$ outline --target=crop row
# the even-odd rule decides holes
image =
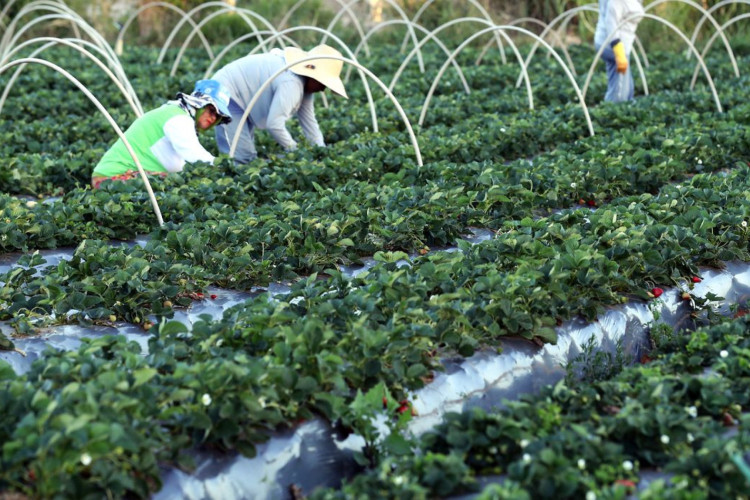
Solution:
[[[435,498],[479,491],[484,478],[488,484],[477,498],[527,499],[544,497],[618,499],[634,495],[646,499],[700,499],[750,496],[750,483],[747,476],[747,450],[750,445],[747,414],[750,343],[748,336],[750,325],[746,319],[711,319],[713,326],[677,333],[665,325],[655,328],[651,335],[658,348],[640,364],[624,367],[610,355],[585,357],[580,360],[591,373],[598,368],[604,375],[591,380],[578,380],[570,370],[567,379],[489,413],[478,408],[459,414],[448,414],[442,424],[418,439],[400,435],[403,442],[394,447],[395,439],[374,441],[376,465],[338,490],[317,491],[311,498],[331,500],[341,498]],[[383,388],[368,396],[370,415],[382,411],[379,399]],[[640,483],[642,474],[659,470],[661,478]]]

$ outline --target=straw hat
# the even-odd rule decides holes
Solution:
[[[343,61],[332,59],[319,59],[306,61],[291,67],[290,70],[298,75],[312,78],[342,97],[348,98],[342,81],[339,76],[343,66]],[[302,50],[294,47],[288,47],[284,49],[284,56],[287,64],[292,64],[305,58],[317,55],[333,55],[341,57],[341,53],[337,50],[327,45],[323,44],[315,47],[308,52]]]

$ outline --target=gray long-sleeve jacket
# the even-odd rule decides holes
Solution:
[[[250,117],[254,125],[261,129],[266,129],[285,150],[295,149],[297,145],[286,127],[285,122],[295,114],[298,118],[307,141],[320,146],[326,146],[314,113],[314,94],[304,93],[304,78],[290,71],[286,70],[271,83],[270,87],[265,90],[250,113]],[[218,81],[229,89],[232,99],[244,110],[262,85],[286,64],[282,50],[274,49],[270,53],[246,56],[229,63],[217,72],[212,78]]]

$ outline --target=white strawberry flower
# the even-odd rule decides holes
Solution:
[[[577,185],[575,182],[572,182],[570,185],[571,188],[575,189]]]
[[[206,393],[202,395],[201,401],[204,406],[208,406],[212,403],[212,399],[210,395]]]
[[[693,443],[695,439],[692,433],[687,433],[686,438],[688,443]]]
[[[521,448],[524,448],[528,446],[529,445],[529,441],[526,439],[522,439],[519,444],[520,444]]]
[[[522,458],[523,462],[526,464],[530,463],[532,459],[531,457],[532,456],[527,453],[525,453]]]
[[[629,460],[625,460],[622,464],[623,469],[627,471],[632,471],[634,467],[634,466],[633,462]]]
[[[660,436],[660,439],[661,443],[666,445],[669,444],[670,440],[670,438],[668,435],[664,434]]]
[[[696,407],[695,406],[691,406],[686,409],[686,410],[690,417],[695,418],[697,417],[698,412]]]
[[[585,459],[581,458],[582,459],[578,459],[577,464],[578,468],[582,470],[585,470],[586,466],[586,462]]]
[[[741,223],[741,227],[746,228],[748,224],[746,220],[745,222],[744,219]]]
[[[727,350],[721,350],[719,354],[721,358],[727,358],[729,354]]]
[[[87,453],[83,453],[80,458],[81,463],[85,466],[89,466],[90,465],[92,461],[92,457]]]
[[[596,500],[597,497],[595,492],[592,491],[588,491],[586,494],[585,499],[588,500]]]

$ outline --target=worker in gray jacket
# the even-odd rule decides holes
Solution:
[[[229,109],[232,121],[216,127],[216,136],[219,152],[228,153],[238,127],[243,127],[234,158],[237,163],[246,163],[258,157],[254,142],[254,128],[266,129],[286,151],[296,149],[297,143],[286,128],[286,121],[294,115],[298,118],[305,137],[312,144],[325,147],[325,143],[314,113],[314,93],[329,89],[347,99],[344,85],[340,78],[343,62],[336,59],[321,59],[302,62],[281,73],[260,96],[245,122],[241,121],[242,115],[261,86],[277,72],[286,66],[302,59],[317,55],[327,55],[341,56],[340,52],[326,45],[320,45],[307,52],[293,47],[273,50],[267,54],[245,56],[228,64],[219,70],[212,78],[227,88],[230,93]]]
[[[605,62],[608,76],[608,86],[604,101],[620,102],[632,99],[634,92],[634,83],[629,64],[629,56],[632,50],[637,26],[644,12],[641,0],[599,0],[599,15],[595,35],[595,44],[597,51],[608,40],[607,46],[602,53],[602,58]]]

